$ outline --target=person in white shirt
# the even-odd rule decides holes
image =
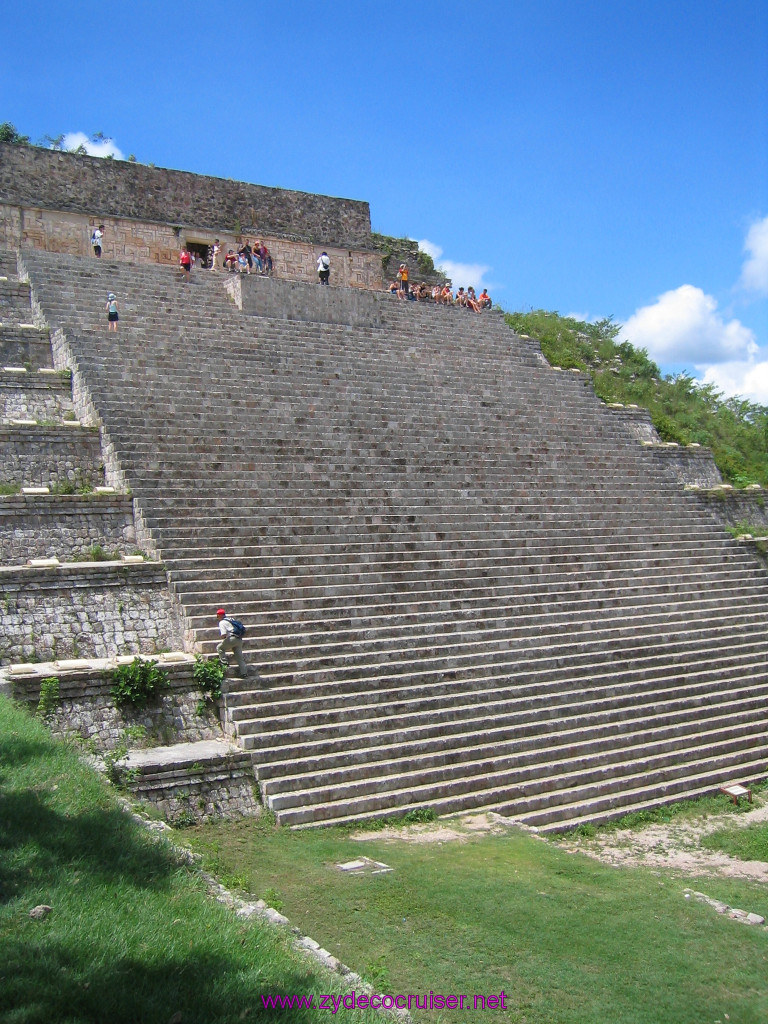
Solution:
[[[217,614],[219,629],[222,638],[217,647],[217,655],[224,664],[228,665],[227,653],[233,653],[237,662],[239,674],[244,679],[248,679],[249,673],[243,655],[243,645],[242,636],[238,634],[234,622],[227,614],[225,609],[219,607]]]
[[[105,227],[102,223],[98,228],[94,229],[91,239],[91,243],[94,251],[94,255],[98,258],[100,258],[102,254],[102,246]]]
[[[319,281],[321,285],[329,285],[330,265],[330,260],[328,254],[324,251],[317,260],[317,269],[319,277]]]

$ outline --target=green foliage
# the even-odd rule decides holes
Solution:
[[[192,812],[187,809],[183,809],[176,814],[172,820],[172,824],[174,828],[181,830],[195,826],[197,824],[197,820],[193,812]]]
[[[435,270],[434,262],[431,256],[427,253],[419,249],[417,257],[417,265],[420,272],[424,275],[429,275],[434,274]]]
[[[763,538],[768,537],[768,527],[756,524],[752,524],[745,520],[743,520],[732,526],[726,526],[726,530],[734,537],[738,537],[747,534],[757,538]]]
[[[269,906],[278,911],[282,911],[285,905],[283,897],[281,892],[273,887],[269,887],[263,891],[260,898]],[[237,886],[242,889],[247,889],[248,885],[247,880],[244,876],[239,876],[243,884]]]
[[[89,550],[87,554],[87,560],[92,561],[105,561],[116,560],[120,557],[115,553],[109,553],[99,544],[94,544]]]
[[[59,703],[60,699],[60,683],[58,678],[54,676],[44,678],[41,682],[39,698],[35,714],[38,719],[46,720],[52,715]]]
[[[29,144],[30,140],[28,136],[22,136],[11,122],[5,122],[0,125],[0,142],[16,144]]]
[[[517,332],[537,338],[549,363],[567,369],[576,368],[590,374],[596,394],[604,401],[641,406],[649,411],[653,424],[662,440],[686,444],[695,443],[709,447],[722,476],[735,486],[742,487],[755,482],[768,487],[768,407],[755,404],[741,398],[727,398],[711,384],[702,385],[686,373],[664,376],[645,350],[637,349],[628,342],[615,342],[621,328],[609,318],[593,324],[541,310],[506,314],[507,323]]]
[[[428,807],[415,808],[407,813],[401,821],[405,824],[427,823],[437,820],[437,814],[434,808]]]
[[[222,687],[225,671],[225,665],[218,657],[209,659],[198,655],[195,659],[193,670],[193,680],[203,696],[203,703],[219,701],[222,697]]]
[[[142,709],[168,686],[169,681],[168,674],[158,667],[157,661],[143,659],[137,656],[130,664],[117,667],[113,674],[113,685],[110,692],[117,706],[131,705],[134,709]]]

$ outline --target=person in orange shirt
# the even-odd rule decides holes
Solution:
[[[407,264],[401,263],[399,267],[397,278],[400,283],[400,297],[408,299],[409,293],[409,273]]]

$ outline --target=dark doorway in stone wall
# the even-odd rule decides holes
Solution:
[[[195,260],[198,266],[206,268],[209,267],[209,244],[193,241],[187,241],[187,247]]]

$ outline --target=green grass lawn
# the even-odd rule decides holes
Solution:
[[[506,1009],[422,1011],[415,1012],[416,1020],[479,1024],[490,1021],[536,1024],[700,1024],[714,1021],[764,1024],[768,1019],[768,933],[718,916],[705,905],[683,898],[687,884],[731,904],[768,916],[768,893],[760,886],[735,880],[681,879],[646,870],[614,869],[518,832],[457,843],[418,845],[374,839],[357,843],[343,830],[289,832],[267,823],[242,822],[236,825],[206,825],[185,832],[186,841],[206,858],[207,865],[232,883],[278,903],[291,921],[387,993],[505,994]],[[392,874],[356,877],[342,873],[334,865],[365,855],[394,867]]]
[[[720,850],[733,857],[743,860],[754,860],[768,862],[768,823],[764,822],[740,828],[734,827],[723,828],[704,836],[702,840],[702,845],[711,850]]]
[[[193,827],[177,836],[205,855],[206,865],[226,882],[277,904],[294,924],[390,995],[465,996],[464,1009],[414,1010],[414,1020],[458,1024],[513,1021],[528,1024],[715,1024],[763,1024],[768,1018],[768,932],[728,920],[682,894],[687,884],[736,906],[768,916],[766,888],[736,880],[684,879],[645,870],[612,869],[519,832],[439,845],[388,843],[378,834],[362,845],[341,830],[289,832],[266,820]],[[321,994],[341,991],[288,949],[286,932],[243,922],[205,895],[201,880],[119,808],[113,791],[66,746],[52,741],[45,728],[5,700],[0,700],[0,1020],[5,1024],[74,1024],[85,1022],[185,1024],[245,1021],[381,1021],[368,1011],[317,1009]],[[358,877],[342,874],[335,864],[364,855],[391,864],[393,873]],[[314,995],[315,1009],[265,1009],[263,995]],[[502,998],[505,1009],[474,1009],[473,996]],[[54,908],[43,922],[30,919],[29,910],[41,903]]]
[[[261,995],[340,992],[340,978],[333,985],[287,947],[287,931],[243,922],[206,895],[202,881],[178,861],[169,844],[155,840],[119,808],[114,792],[65,745],[53,741],[45,728],[5,699],[0,697],[0,1021],[4,1024],[209,1024],[248,1021],[310,1022],[323,1017],[314,1009],[263,1009]],[[341,1011],[335,1019],[358,1022],[382,1021],[371,1011]],[[53,909],[43,921],[30,919],[29,910],[44,903]]]

